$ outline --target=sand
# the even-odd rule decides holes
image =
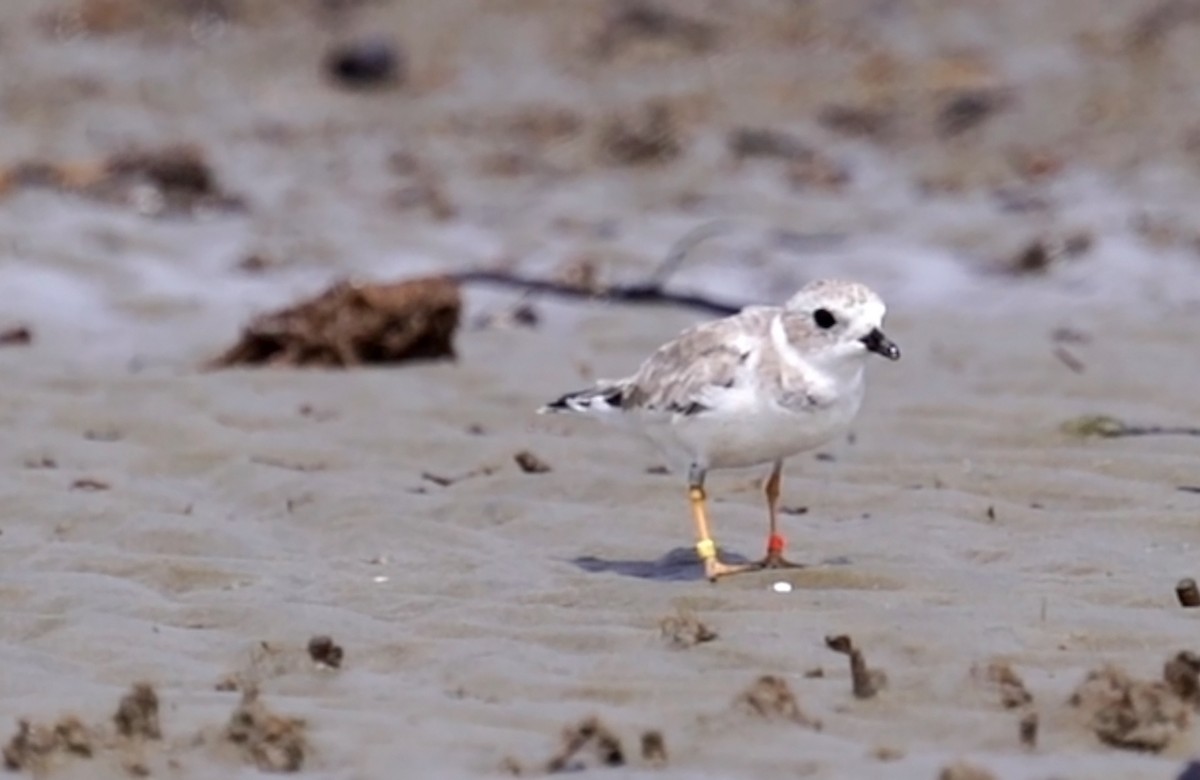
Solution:
[[[624,745],[624,769],[593,768],[594,776],[931,778],[960,760],[1004,780],[1168,778],[1200,750],[1194,725],[1157,724],[1161,752],[1105,746],[1069,698],[1090,671],[1111,663],[1149,682],[1179,650],[1200,650],[1199,613],[1177,605],[1175,582],[1200,573],[1194,439],[1183,435],[1081,440],[1059,430],[1064,420],[1100,412],[1137,424],[1190,425],[1198,418],[1195,314],[1200,296],[1186,206],[1199,190],[1180,150],[1153,160],[1137,122],[1094,127],[1061,179],[1027,187],[1056,205],[1032,215],[995,207],[992,179],[968,165],[961,194],[928,200],[910,187],[923,168],[1001,159],[1013,138],[1035,138],[1068,155],[1072,130],[1023,124],[1077,73],[996,44],[1019,39],[1035,54],[1090,24],[1087,9],[1043,19],[1018,2],[980,26],[978,4],[950,4],[932,41],[990,44],[1029,100],[992,135],[961,141],[908,137],[909,155],[827,140],[855,164],[848,189],[790,191],[771,166],[730,166],[721,143],[738,101],[684,120],[696,139],[684,161],[649,170],[588,162],[579,139],[537,150],[559,172],[488,178],[472,166],[489,139],[467,120],[507,116],[507,99],[587,103],[559,82],[587,77],[538,65],[567,45],[538,27],[575,24],[543,3],[504,3],[492,20],[543,48],[490,45],[472,3],[369,5],[336,24],[269,4],[214,4],[198,22],[182,9],[55,41],[35,1],[3,11],[4,160],[98,158],[126,144],[200,143],[226,189],[248,197],[247,214],[157,217],[59,192],[22,188],[0,206],[8,255],[0,268],[1,326],[29,325],[33,343],[0,348],[0,666],[0,741],[16,734],[18,718],[49,725],[77,716],[37,771],[47,777],[247,777],[258,764],[329,778],[538,776],[561,747],[561,731],[594,716]],[[597,376],[617,376],[701,314],[681,309],[536,301],[536,328],[471,328],[472,318],[513,301],[508,293],[472,288],[456,361],[343,371],[199,370],[252,316],[349,274],[385,278],[498,262],[537,274],[589,259],[604,279],[639,278],[690,227],[726,215],[795,232],[789,237],[753,229],[713,243],[677,276],[678,287],[748,301],[777,300],[811,276],[836,271],[868,280],[891,304],[886,327],[904,357],[869,366],[867,402],[850,438],[788,462],[783,485],[790,553],[809,567],[709,583],[698,576],[683,481],[640,442],[586,421],[535,416],[536,406]],[[318,52],[354,29],[395,30],[412,46],[413,82],[396,91],[346,95],[321,81]],[[760,555],[767,520],[755,471],[711,476],[716,541],[731,555]],[[745,73],[716,69],[716,86],[669,64],[624,63],[587,83],[617,105],[672,83],[712,97]],[[1097,245],[1044,274],[986,273],[1030,240],[1085,229]],[[437,171],[455,212],[398,208],[394,195],[412,184],[384,163],[406,149]],[[118,734],[117,702],[139,681],[155,688],[162,737]],[[854,697],[848,661],[825,641],[845,633],[888,681],[871,699]],[[738,697],[765,674],[783,680],[804,717],[747,709]],[[981,671],[995,661],[1011,665],[1033,700],[1011,709]],[[717,636],[700,643],[663,636],[665,619],[699,620]],[[345,651],[337,669],[312,661],[307,644],[325,634]],[[765,86],[744,121],[804,122],[804,99],[787,120],[772,118]],[[662,734],[665,767],[640,755],[648,731]],[[1032,711],[1039,718],[1036,746],[1021,745],[1018,723]],[[1170,49],[1169,77],[1194,80],[1182,49]],[[450,54],[412,30],[458,31]],[[1153,136],[1187,122],[1157,103]],[[526,474],[513,457],[531,451],[550,469]],[[868,46],[818,58],[834,71]],[[247,687],[261,696],[227,728]],[[238,261],[259,252],[272,264],[250,273]],[[780,76],[793,95],[821,96]],[[495,88],[516,73],[513,97]],[[1135,219],[1154,208],[1155,231]]]

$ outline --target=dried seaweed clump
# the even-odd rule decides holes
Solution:
[[[245,329],[238,343],[210,364],[215,368],[244,365],[352,367],[369,364],[388,364],[418,359],[454,358],[453,337],[459,323],[461,300],[458,287],[451,279],[432,277],[387,284],[357,284],[341,281],[314,298],[282,310],[255,318]]]
[[[1155,752],[1161,751],[1190,726],[1190,708],[1166,681],[1136,681],[1124,670],[1111,665],[1105,665],[1090,672],[1069,699],[1070,705],[1080,710],[1087,725],[1103,743],[1119,748]]]
[[[18,730],[2,750],[4,767],[10,771],[28,770],[35,775],[41,775],[47,771],[55,755],[72,755],[83,758],[91,758],[95,751],[95,735],[92,729],[74,716],[65,716],[52,726],[32,723],[24,718],[18,722]]]

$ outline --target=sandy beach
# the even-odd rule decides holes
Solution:
[[[1200,574],[1200,476],[1194,435],[1077,436],[1061,426],[1084,415],[1108,415],[1130,426],[1195,426],[1200,416],[1195,326],[1200,304],[1200,222],[1196,222],[1194,11],[1188,3],[1081,3],[1049,12],[1036,3],[661,3],[668,33],[613,4],[529,2],[44,2],[11,0],[0,13],[0,164],[9,172],[0,206],[0,331],[29,330],[0,347],[0,738],[10,770],[46,778],[239,777],[275,769],[315,778],[544,776],[569,730],[595,716],[602,732],[560,765],[586,764],[586,777],[1171,780],[1200,755],[1196,695],[1163,678],[1165,662],[1200,648],[1200,610],[1180,607],[1175,583]],[[684,483],[643,443],[597,424],[533,413],[561,392],[632,371],[650,350],[706,315],[686,308],[531,298],[534,326],[478,326],[518,300],[511,290],[468,285],[455,360],[338,369],[202,368],[251,318],[348,278],[387,280],[484,266],[558,278],[585,267],[603,284],[643,279],[687,231],[716,219],[737,225],[696,250],[669,287],[747,303],[780,301],[810,278],[837,273],[866,281],[889,302],[887,329],[904,357],[870,364],[866,404],[847,439],[788,462],[783,485],[790,554],[810,566],[710,583],[698,576]],[[174,214],[141,189],[103,198],[10,173],[31,162],[87,167],[118,152],[182,143],[197,145],[222,197]],[[767,524],[759,471],[714,473],[708,482],[717,542],[729,555],[760,556]],[[405,55],[397,83],[351,90],[322,71],[328,48],[366,35],[393,41]],[[844,634],[886,681],[856,696],[849,661],[826,641]],[[611,159],[616,124],[656,151]],[[764,154],[731,140],[748,126],[777,132]],[[345,653],[331,662],[308,645],[323,634]],[[1077,695],[1088,674],[1107,667],[1099,693]],[[154,705],[137,696],[117,706],[136,683],[152,685]],[[533,453],[546,469],[521,469],[519,452]],[[665,100],[666,125],[654,126],[652,101]]]

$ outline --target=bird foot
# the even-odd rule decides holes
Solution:
[[[757,564],[760,569],[776,569],[803,568],[804,565],[790,561],[783,557],[781,550],[777,551],[773,550],[768,552],[764,559]]]
[[[761,567],[758,563],[726,564],[719,561],[714,558],[705,559],[705,575],[711,582],[715,582],[720,578],[760,569]]]
[[[769,551],[761,561],[736,564],[725,564],[713,558],[705,560],[705,574],[710,581],[715,582],[721,578],[737,574],[756,571],[797,568],[803,568],[803,564],[795,563],[784,558],[781,551]]]

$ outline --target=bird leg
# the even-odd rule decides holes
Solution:
[[[693,465],[689,472],[689,495],[697,536],[696,551],[704,565],[706,577],[711,581],[715,581],[720,577],[760,568],[760,564],[726,564],[719,561],[716,555],[716,546],[710,534],[704,485],[705,471]]]
[[[778,507],[781,483],[782,460],[777,460],[774,464],[771,472],[764,486],[764,492],[767,500],[769,516],[769,532],[766,555],[758,566],[765,569],[782,568],[798,568],[802,565],[793,563],[784,558],[783,554],[786,544],[786,540],[778,531]]]

